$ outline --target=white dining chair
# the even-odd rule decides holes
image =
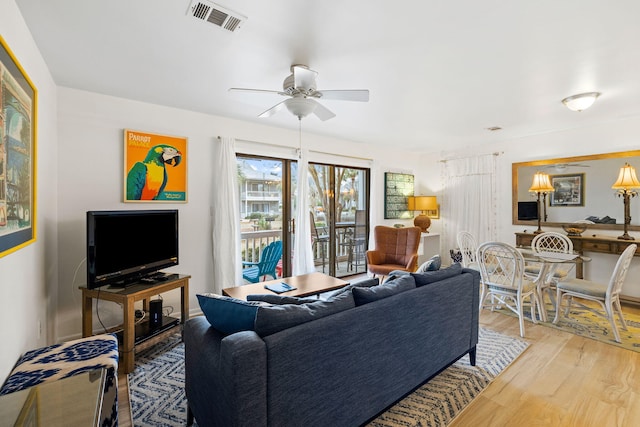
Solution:
[[[466,231],[459,231],[457,234],[457,244],[462,256],[462,266],[466,268],[470,268],[479,269],[476,261],[476,254],[478,245],[475,238],[470,232]]]
[[[617,314],[623,330],[627,330],[621,307],[619,296],[631,261],[637,249],[637,244],[630,244],[621,254],[615,266],[611,277],[608,283],[602,283],[581,279],[573,278],[558,282],[556,286],[557,290],[557,298],[556,313],[553,323],[558,323],[564,299],[568,299],[563,316],[568,317],[573,302],[581,309],[589,311],[607,319],[611,326],[616,342],[621,342],[620,335],[615,320],[615,314]],[[591,301],[598,303],[602,309],[601,311],[573,299],[574,297]]]
[[[555,309],[555,286],[557,282],[566,278],[574,267],[576,263],[553,263],[547,266],[548,268],[544,275],[546,277],[540,277],[543,265],[537,262],[525,264],[525,276],[537,283],[540,301],[544,309],[544,291],[546,290],[554,309]],[[535,236],[532,241],[531,246],[533,253],[537,256],[545,252],[573,254],[573,243],[566,235],[555,232],[543,232]]]
[[[508,244],[500,242],[486,242],[479,246],[477,252],[477,261],[480,268],[481,279],[487,290],[480,303],[480,308],[491,308],[492,312],[495,308],[507,308],[518,315],[520,328],[520,334],[523,338],[525,334],[523,306],[530,306],[532,323],[537,323],[535,311],[539,306],[538,295],[535,284],[524,276],[524,259],[521,253],[515,248]]]

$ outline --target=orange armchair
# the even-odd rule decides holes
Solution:
[[[417,267],[418,251],[421,235],[421,229],[417,227],[398,228],[383,226],[376,226],[374,230],[375,250],[370,250],[366,252],[367,258],[368,271],[374,275],[387,276],[392,270],[403,270],[411,272],[415,271]]]

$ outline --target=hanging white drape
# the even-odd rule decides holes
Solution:
[[[235,152],[235,138],[221,137],[214,143],[212,167],[213,171],[211,219],[212,223],[212,252],[213,280],[211,292],[221,294],[223,288],[242,285],[243,281],[241,269],[242,265],[240,246],[240,220],[236,157]]]
[[[296,204],[295,229],[292,259],[293,264],[292,275],[300,275],[314,272],[315,268],[312,249],[310,214],[308,191],[308,154],[307,150],[300,150],[300,155],[298,160]]]
[[[473,234],[479,244],[488,241],[494,241],[497,237],[496,219],[497,215],[496,182],[496,162],[497,154],[490,154],[464,158],[446,160],[442,175],[443,193],[442,199],[443,219],[443,246],[446,252],[457,247],[456,239],[458,231],[467,231]]]

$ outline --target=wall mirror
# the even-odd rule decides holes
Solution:
[[[517,225],[536,225],[538,220],[526,220],[518,219],[518,202],[536,202],[537,194],[529,192],[535,172],[542,172],[549,175],[555,191],[547,195],[544,205],[540,207],[542,224],[559,227],[564,224],[586,219],[594,219],[596,223],[587,225],[589,229],[623,229],[624,211],[623,201],[611,187],[617,178],[621,167],[627,162],[640,173],[640,150],[532,161],[512,164],[512,224]],[[629,230],[640,231],[640,197],[631,198],[631,222]],[[521,205],[521,209],[525,207],[526,203]]]

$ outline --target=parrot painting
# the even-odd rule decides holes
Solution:
[[[151,148],[142,162],[137,162],[132,166],[127,175],[127,200],[157,200],[162,194],[168,179],[165,164],[176,166],[180,164],[182,156],[181,152],[173,146],[161,144]]]

